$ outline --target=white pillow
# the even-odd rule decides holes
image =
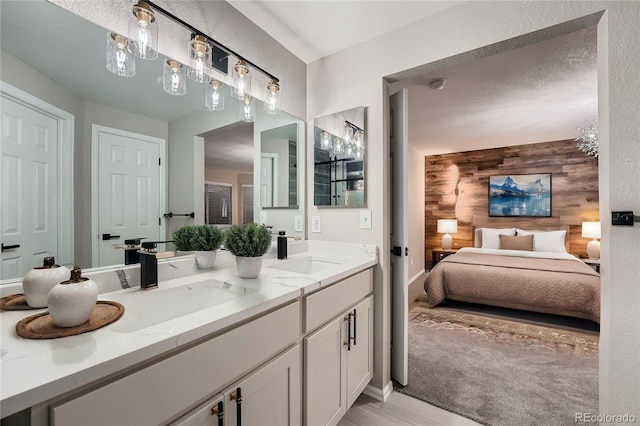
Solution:
[[[503,235],[514,236],[516,232],[516,228],[505,228],[501,229],[493,228],[481,228],[482,232],[482,244],[481,248],[490,249],[499,249],[500,247],[499,235],[502,234]]]
[[[517,235],[534,235],[534,251],[539,252],[559,252],[563,253],[566,252],[565,240],[566,234],[566,230],[554,231],[529,231],[517,229]]]

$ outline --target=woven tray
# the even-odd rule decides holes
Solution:
[[[0,298],[0,310],[14,311],[19,310],[23,310],[42,309],[44,308],[33,308],[28,305],[24,294],[16,294]]]
[[[51,339],[76,335],[95,330],[105,326],[119,319],[124,313],[124,308],[121,304],[111,301],[98,301],[88,321],[77,326],[65,328],[55,326],[49,312],[40,313],[26,318],[20,321],[16,325],[16,333],[22,337],[32,339]]]

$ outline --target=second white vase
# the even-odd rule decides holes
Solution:
[[[236,262],[238,273],[240,278],[254,278],[258,277],[261,271],[262,265],[262,257],[248,257],[236,256]]]

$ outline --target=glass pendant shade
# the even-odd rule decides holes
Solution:
[[[133,77],[135,74],[135,57],[128,49],[129,40],[125,37],[113,32],[107,33],[106,68],[111,72],[119,76],[128,77]]]
[[[240,100],[244,100],[246,95],[250,95],[251,91],[251,76],[249,68],[244,60],[239,60],[236,64],[233,69],[233,85],[232,96]]]
[[[171,59],[167,59],[163,64],[163,90],[169,94],[179,96],[186,94],[186,78],[185,67],[180,63]]]
[[[220,81],[213,79],[207,84],[206,95],[206,107],[211,110],[223,110],[225,101],[224,86]]]
[[[353,130],[349,124],[345,124],[343,131],[343,139],[346,144],[352,143],[351,142],[353,137]]]
[[[272,79],[266,87],[264,107],[264,110],[266,113],[274,115],[279,114],[280,110],[280,86],[278,80]]]
[[[356,131],[354,134],[353,142],[355,146],[356,149],[359,149],[363,147],[362,135],[362,131],[360,130],[356,130]]]
[[[190,62],[190,66],[187,71],[187,76],[194,81],[200,83],[206,83],[210,81],[211,47],[203,35],[195,35],[188,45]]]
[[[331,139],[329,133],[326,131],[322,131],[321,134],[321,145],[322,149],[327,150],[331,149]]]
[[[158,58],[158,28],[153,11],[149,5],[144,1],[140,1],[132,7],[129,19],[129,36],[130,42],[128,46],[129,51],[141,59],[152,60]]]
[[[252,97],[248,95],[245,95],[244,99],[239,102],[239,116],[241,121],[248,122],[253,122],[255,117],[255,103]]]
[[[334,137],[333,149],[335,154],[340,154],[344,152],[344,143],[340,138],[336,137]]]

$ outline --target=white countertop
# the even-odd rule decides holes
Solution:
[[[242,279],[238,277],[233,258],[229,253],[219,253],[215,268],[204,272],[193,268],[194,258],[167,260],[159,265],[160,289],[147,291],[152,292],[198,283],[208,278],[246,288],[250,294],[170,320],[136,330],[118,327],[118,323],[126,324],[136,320],[127,315],[127,305],[122,319],[92,332],[57,339],[35,340],[20,338],[15,331],[15,324],[22,319],[46,310],[14,311],[1,311],[0,316],[0,369],[1,388],[0,416],[4,417],[53,398],[175,349],[293,300],[308,292],[331,284],[378,263],[375,246],[354,244],[311,242],[289,244],[290,257],[286,260],[275,260],[272,250],[265,258],[260,276],[255,279]],[[301,274],[268,267],[306,256],[336,261],[336,266],[311,274]],[[143,293],[134,297],[144,301],[145,293],[137,287],[125,289],[114,287],[112,276],[116,276],[113,269],[93,276],[100,289],[98,300],[115,300],[133,293]],[[172,263],[191,266],[184,268],[197,274],[163,280],[160,271],[163,263],[168,270],[178,269]],[[138,265],[127,270],[135,282]],[[21,292],[21,288],[13,285],[13,293]],[[4,296],[10,286],[2,286]]]

